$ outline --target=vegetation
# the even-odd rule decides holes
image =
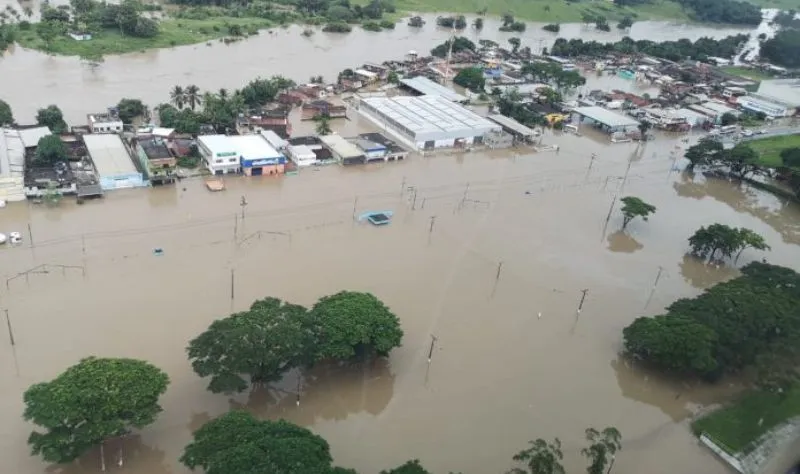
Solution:
[[[692,429],[698,435],[706,433],[729,450],[732,454],[749,451],[755,441],[767,432],[781,423],[800,414],[800,385],[794,385],[784,393],[774,393],[766,391],[754,391],[746,394],[734,404],[706,415],[693,422]]]
[[[499,29],[500,31],[509,32],[523,32],[526,30],[526,26],[524,22],[516,21],[511,13],[507,13],[502,16],[502,24]]]
[[[188,469],[202,468],[206,474],[239,474],[247,472],[279,472],[287,474],[330,473],[332,459],[328,443],[324,439],[308,430],[283,420],[276,421],[258,420],[248,413],[241,411],[232,411],[207,423],[194,433],[192,442],[186,446],[180,460]]]
[[[457,73],[453,80],[455,83],[476,93],[480,93],[484,90],[485,82],[485,78],[483,69],[479,67],[471,67],[462,69]]]
[[[328,135],[332,133],[332,130],[330,126],[330,117],[327,113],[323,113],[315,117],[316,125],[316,133],[319,135]]]
[[[462,51],[476,51],[476,45],[467,38],[458,36],[451,40],[447,40],[443,43],[437,46],[431,50],[431,55],[438,57],[445,58],[450,50],[452,41],[452,52],[455,53]]]
[[[548,24],[543,27],[543,30],[551,32],[558,33],[560,30],[560,24],[556,23],[554,24]]]
[[[653,318],[641,317],[623,330],[625,352],[631,357],[641,360],[661,369],[685,375],[715,379],[726,373],[735,373],[750,368],[758,368],[759,384],[776,391],[784,390],[792,384],[796,376],[799,344],[800,316],[796,309],[800,303],[800,275],[788,268],[755,262],[743,267],[741,277],[716,285],[695,298],[680,299],[667,308],[667,313]]]
[[[484,23],[484,22],[483,18],[479,17],[477,17],[473,22],[473,26],[475,29],[479,31],[483,29]]]
[[[381,474],[432,474],[422,466],[419,461],[415,459],[407,462],[393,469],[389,470],[384,470],[379,473]]]
[[[49,167],[60,161],[66,161],[68,158],[68,151],[66,146],[58,135],[48,135],[40,139],[37,145],[36,152],[33,162],[34,166],[45,167]]]
[[[558,90],[576,88],[586,83],[586,79],[578,71],[565,71],[560,64],[547,62],[536,62],[532,63],[524,63],[519,72],[535,82],[554,85]]]
[[[0,100],[0,126],[5,126],[14,124],[14,119],[13,115],[12,110],[9,104],[1,99]]]
[[[589,447],[582,449],[581,453],[588,459],[590,463],[587,469],[588,474],[605,474],[607,465],[612,462],[617,451],[621,450],[621,434],[615,427],[607,427],[601,433],[593,428],[588,428],[585,432],[586,440],[590,443]]]
[[[352,31],[352,27],[346,23],[342,22],[333,22],[326,24],[323,28],[323,32],[342,33],[348,33]]]
[[[760,48],[760,57],[772,63],[789,68],[800,68],[800,28],[786,28],[777,32],[774,37],[763,42]]]
[[[719,70],[732,75],[752,79],[758,81],[770,79],[774,77],[771,73],[758,69],[740,66],[723,66]]]
[[[684,156],[689,162],[687,170],[692,172],[697,165],[705,166],[713,165],[716,161],[716,157],[724,150],[722,143],[719,141],[709,137],[703,137],[697,144],[687,148]]]
[[[33,431],[28,440],[34,454],[41,455],[46,462],[65,463],[74,460],[91,448],[110,438],[128,434],[135,428],[141,428],[154,422],[161,409],[157,400],[166,390],[169,380],[165,373],[146,362],[130,359],[115,359],[90,357],[71,367],[51,381],[33,385],[24,392],[24,419],[40,427],[43,431]]]
[[[437,17],[437,25],[441,27],[452,28],[457,30],[461,30],[465,29],[467,25],[466,19],[462,14],[457,16],[443,16]]]
[[[320,360],[347,360],[357,356],[388,355],[392,348],[399,346],[403,334],[396,316],[374,296],[367,293],[341,292],[320,299],[311,311],[301,306],[289,304],[274,298],[267,298],[254,302],[250,309],[213,322],[209,328],[190,342],[187,351],[194,370],[201,377],[211,377],[208,389],[215,393],[241,392],[249,386],[243,375],[248,377],[250,385],[262,385],[279,380],[290,369],[309,366]]]
[[[631,221],[637,217],[640,217],[647,222],[649,215],[653,214],[656,210],[656,207],[635,196],[622,197],[623,206],[621,210],[623,217],[623,224],[622,229],[624,230]]]
[[[628,16],[626,16],[622,20],[621,19],[617,25],[617,29],[623,30],[631,28],[634,22],[632,17]]]
[[[59,107],[55,105],[50,105],[45,108],[37,110],[36,119],[38,125],[45,126],[49,128],[52,133],[59,134],[67,131],[68,128],[66,123],[63,118],[63,114]]]
[[[409,19],[408,24],[409,26],[413,27],[420,28],[424,25],[425,21],[419,16],[414,16]]]
[[[786,149],[795,148],[800,147],[800,135],[783,135],[752,140],[747,142],[749,146],[759,154],[759,163],[763,166],[775,168],[784,165],[780,154]]]
[[[131,124],[134,118],[143,117],[147,114],[147,108],[140,99],[130,99],[124,98],[117,104],[118,113],[121,120],[126,124]]]
[[[565,471],[561,462],[563,458],[560,439],[556,438],[552,442],[548,442],[541,438],[529,442],[530,447],[517,453],[513,458],[516,462],[524,464],[525,468],[516,467],[509,471],[509,474],[564,474]]]
[[[753,4],[745,1],[737,0],[675,0],[681,5],[686,8],[690,8],[693,12],[692,17],[697,21],[713,23],[748,25],[758,25],[761,21],[762,17],[760,8]]]
[[[713,224],[707,227],[701,227],[689,239],[692,253],[696,256],[712,260],[718,250],[723,257],[731,257],[736,252],[738,256],[746,248],[754,248],[758,250],[766,250],[771,249],[759,234],[745,228],[736,229],[722,224]]]
[[[595,41],[584,41],[580,39],[567,40],[563,38],[557,39],[551,49],[551,54],[566,57],[585,56],[592,57],[602,57],[615,52],[625,54],[640,53],[675,61],[679,61],[688,57],[694,59],[703,60],[710,56],[714,56],[726,58],[734,56],[741,46],[748,39],[747,35],[741,34],[724,38],[720,40],[704,37],[692,42],[687,39],[682,39],[675,41],[667,41],[658,43],[647,40],[635,41],[627,37],[615,43],[603,43]]]

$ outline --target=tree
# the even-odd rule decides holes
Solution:
[[[318,115],[313,119],[316,121],[316,133],[319,135],[329,135],[333,132],[330,126],[330,117],[327,113],[323,113]]]
[[[158,22],[152,19],[143,17],[138,17],[132,31],[129,33],[133,36],[144,38],[151,38],[157,36],[159,33],[159,27]]]
[[[28,440],[34,454],[40,454],[46,462],[63,463],[73,461],[88,450],[110,438],[120,436],[153,423],[162,410],[157,399],[166,391],[169,380],[167,375],[155,366],[141,360],[90,357],[69,368],[51,381],[34,384],[23,395],[25,405],[24,418],[42,428],[44,432],[34,431]]]
[[[68,158],[68,151],[66,146],[58,135],[48,135],[41,138],[38,143],[34,160],[34,165],[42,167],[49,167],[60,161],[66,161]]]
[[[738,228],[739,235],[740,247],[734,261],[738,261],[739,257],[744,250],[748,248],[752,248],[763,251],[772,249],[771,248],[762,236],[751,230],[746,228]]]
[[[399,82],[399,77],[396,71],[392,70],[393,71],[390,71],[387,77],[387,82],[391,84],[398,84]]]
[[[683,374],[696,374],[707,375],[717,373],[718,363],[716,359],[718,336],[713,330],[687,316],[675,314],[670,316],[642,317],[638,318],[623,330],[624,348],[626,355],[635,359],[644,360],[658,368]]]
[[[724,151],[717,155],[717,163],[728,167],[732,173],[736,175],[740,180],[745,179],[748,175],[756,172],[762,170],[759,160],[759,155],[755,150],[745,143],[739,143],[732,148]]]
[[[398,318],[377,298],[369,293],[344,291],[321,298],[310,311],[317,339],[316,344],[317,360],[329,359],[346,360],[358,355],[368,355],[374,353],[380,356],[386,356],[394,348],[400,346],[403,334]]]
[[[13,125],[14,121],[12,110],[9,104],[1,99],[0,100],[0,126],[4,126]]]
[[[639,217],[646,221],[648,220],[648,216],[656,211],[656,207],[647,203],[638,197],[630,196],[621,198],[623,205],[621,211],[623,215],[623,224],[622,229],[623,231],[634,218]]]
[[[781,150],[780,155],[782,162],[785,167],[791,168],[800,169],[800,147],[794,147],[792,148],[788,148]],[[0,103],[0,116],[2,116],[2,103]],[[2,123],[2,119],[0,119],[0,124]]]
[[[35,25],[37,35],[44,41],[46,50],[50,49],[52,41],[56,38],[65,34],[66,32],[66,23],[58,21],[42,21]]]
[[[644,120],[641,120],[637,126],[637,127],[641,135],[641,139],[644,140],[646,139],[646,132],[652,128],[652,123],[648,121]]]
[[[188,85],[185,90],[185,101],[193,111],[197,108],[195,107],[203,102],[201,101],[199,88],[195,85]]]
[[[734,125],[738,122],[738,118],[734,113],[730,112],[725,112],[720,118],[720,122],[722,126]]]
[[[543,30],[555,33],[558,33],[560,30],[560,24],[556,23],[557,24],[548,24],[543,27]]]
[[[517,453],[513,458],[516,461],[524,464],[525,468],[513,468],[509,474],[564,474],[565,471],[561,463],[563,456],[560,439],[555,438],[551,444],[540,438],[529,442],[530,447]]]
[[[485,85],[485,78],[483,69],[478,67],[462,68],[452,80],[457,84],[470,90],[473,92],[478,93],[482,92]]]
[[[407,462],[397,467],[390,470],[382,470],[379,474],[432,474],[424,468],[420,463],[418,459],[407,461]]]
[[[482,17],[477,17],[473,22],[473,27],[477,30],[482,30],[484,25],[484,21]]]
[[[476,51],[476,45],[468,39],[464,37],[456,37],[452,40],[447,40],[443,43],[437,46],[431,50],[431,55],[434,56],[443,58],[447,57],[450,50],[450,44],[452,41],[452,52],[457,53],[463,51]]]
[[[513,37],[508,39],[509,44],[512,46],[512,53],[516,53],[518,50],[521,44],[521,40],[517,37]]]
[[[207,423],[194,433],[192,442],[186,446],[180,460],[188,469],[202,468],[205,474],[234,474],[279,472],[285,474],[325,473],[329,471],[332,460],[327,442],[310,431],[284,420],[275,421],[267,420],[262,421],[243,411],[231,411]]]
[[[587,448],[582,449],[581,453],[588,458],[590,463],[587,469],[588,474],[606,474],[605,469],[609,462],[613,463],[614,457],[617,451],[621,450],[621,434],[615,427],[608,427],[599,432],[593,428],[587,428],[585,433],[586,439],[591,445]]]
[[[691,247],[691,252],[698,257],[713,259],[717,251],[721,251],[723,256],[729,257],[741,247],[741,234],[736,229],[723,224],[716,223],[699,229],[689,238],[689,243]]]
[[[687,170],[692,171],[698,165],[709,165],[715,162],[720,153],[723,151],[723,146],[721,142],[707,137],[700,140],[697,144],[690,147],[686,150],[685,157],[689,162]]]
[[[759,55],[761,58],[778,65],[792,69],[800,67],[800,29],[796,28],[784,28],[779,31],[771,38],[761,43]]]
[[[622,30],[631,28],[633,24],[633,20],[631,16],[626,16],[617,24],[617,28]]]
[[[209,328],[190,342],[187,351],[194,371],[201,377],[211,377],[208,389],[215,393],[242,392],[249,384],[241,375],[248,374],[250,384],[263,384],[279,380],[285,372],[309,361],[310,336],[307,311],[304,307],[283,302],[275,298],[267,298],[254,302],[248,311],[236,313],[226,318],[214,321]]]
[[[178,109],[182,109],[185,103],[185,93],[183,87],[179,86],[180,85],[175,85],[170,92],[170,99],[171,103],[175,105]]]
[[[64,133],[67,129],[67,125],[63,118],[63,115],[60,109],[55,105],[50,105],[45,108],[38,110],[36,117],[37,124],[48,127],[52,133],[57,134]]]
[[[119,117],[124,124],[131,124],[134,118],[146,116],[147,108],[140,99],[133,99],[123,98],[118,104],[117,106]]]

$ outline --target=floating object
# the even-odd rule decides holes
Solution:
[[[538,312],[538,319],[541,319],[542,315],[542,313],[540,312]]]
[[[21,242],[22,240],[22,236],[20,232],[10,232],[9,235],[9,239],[11,244],[17,244]]]
[[[156,256],[161,256],[165,253],[164,252],[162,248],[157,248],[153,249],[153,254]]]
[[[7,240],[7,238],[5,234],[0,233],[0,244],[5,244]]]
[[[5,200],[0,199],[0,208],[5,208],[7,204]]]
[[[360,215],[358,218],[359,222],[366,220],[372,224],[377,226],[389,224],[393,215],[393,211],[371,211]]]
[[[215,192],[221,191],[225,189],[225,185],[223,180],[218,178],[209,178],[205,183],[207,187],[210,191]]]

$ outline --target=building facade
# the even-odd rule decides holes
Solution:
[[[148,137],[138,137],[132,140],[132,146],[140,163],[147,173],[149,181],[155,185],[174,183],[176,179],[177,160],[171,153],[164,139],[154,136]]]
[[[284,174],[285,170],[286,158],[283,154],[276,151],[264,138],[259,135],[243,135],[243,136],[228,137],[238,151],[240,162],[242,172],[247,176],[271,176]]]
[[[763,113],[769,116],[776,117],[790,117],[796,113],[797,108],[786,102],[757,94],[752,94],[737,98],[737,103],[742,109],[756,113]]]
[[[241,169],[239,154],[234,144],[227,135],[206,135],[198,137],[197,142],[198,150],[205,166],[212,174],[219,175],[235,173],[239,173]]]
[[[95,114],[87,114],[87,120],[88,126],[91,133],[122,133],[124,124],[120,118],[119,118],[114,109],[110,109],[108,112]]]

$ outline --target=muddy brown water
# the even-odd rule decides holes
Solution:
[[[435,15],[424,15],[427,23],[422,29],[409,28],[404,20],[393,31],[369,32],[357,27],[350,34],[328,34],[318,29],[310,38],[302,37],[303,27],[276,28],[246,40],[226,45],[218,41],[193,45],[106,57],[104,63],[94,67],[76,57],[51,56],[16,46],[0,58],[0,97],[10,103],[20,123],[32,122],[37,109],[53,103],[60,106],[68,122],[75,124],[86,123],[86,114],[104,110],[124,97],[140,98],[151,106],[168,101],[169,91],[174,85],[196,84],[203,90],[234,89],[259,76],[282,75],[298,81],[306,81],[313,75],[321,74],[330,81],[342,70],[371,61],[379,63],[388,59],[402,59],[410,49],[426,55],[431,48],[449,38],[451,30],[435,27]],[[634,38],[658,41],[685,38],[693,40],[703,36],[722,37],[748,31],[738,28],[689,25],[654,21],[638,22],[626,33],[615,30],[606,34],[580,24],[564,24],[558,35],[541,30],[543,23],[528,23],[527,31],[521,34],[498,32],[498,19],[489,18],[479,35],[473,28],[462,33],[474,40],[481,38],[494,40],[506,45],[509,37],[521,37],[523,45],[537,51],[550,46],[558,37],[617,42],[625,33]],[[0,8],[9,5],[19,9],[14,0],[0,0]]]
[[[559,154],[514,150],[435,155],[368,167],[305,169],[296,177],[227,179],[224,193],[208,193],[200,180],[186,180],[173,187],[117,191],[80,206],[65,198],[56,209],[19,202],[0,210],[0,232],[23,231],[25,244],[0,249],[0,307],[8,309],[16,341],[13,349],[0,329],[0,472],[91,474],[101,472],[96,451],[69,466],[48,466],[29,454],[25,441],[31,427],[21,419],[23,391],[32,383],[49,379],[86,355],[146,358],[169,373],[172,383],[162,401],[164,412],[153,425],[124,440],[113,440],[106,448],[107,471],[141,474],[186,473],[176,461],[194,429],[230,408],[245,408],[263,417],[287,419],[311,428],[330,442],[336,463],[370,474],[417,457],[434,472],[490,473],[509,469],[511,456],[535,437],[562,438],[568,472],[582,472],[582,435],[585,427],[617,426],[625,440],[614,470],[619,473],[729,472],[695,441],[687,426],[696,410],[726,400],[741,388],[733,381],[713,386],[667,380],[620,359],[621,329],[639,315],[654,314],[673,301],[736,274],[731,269],[710,267],[685,257],[687,237],[699,226],[715,222],[748,227],[764,235],[773,249],[766,256],[773,262],[799,268],[800,210],[763,193],[722,181],[689,181],[670,170],[677,140],[666,136],[638,148],[636,144],[612,144],[589,132],[582,137],[546,134],[544,142],[561,144]],[[270,389],[232,397],[210,394],[186,361],[185,345],[214,319],[247,307],[254,299],[270,295],[306,305],[341,288],[374,292],[398,314],[405,332],[404,343],[385,362],[335,369],[321,367],[301,376],[301,404],[296,406],[297,373]],[[614,211],[604,235],[604,224],[613,196],[638,195],[659,208],[649,222],[632,221],[625,236],[620,234],[621,216]],[[391,225],[379,228],[352,222],[357,212],[392,209],[396,213]],[[332,122],[335,130],[347,135],[367,128],[359,119]],[[590,290],[580,316],[575,311],[583,288]],[[431,335],[439,337],[430,366],[427,359]],[[739,263],[762,258],[762,253],[747,251]],[[243,220],[240,204],[242,195],[248,200]],[[659,265],[664,271],[651,296]],[[230,290],[232,269],[236,285],[233,301]],[[587,174],[591,152],[599,155]],[[35,272],[4,281],[42,264]],[[623,186],[628,159],[633,162]]]

